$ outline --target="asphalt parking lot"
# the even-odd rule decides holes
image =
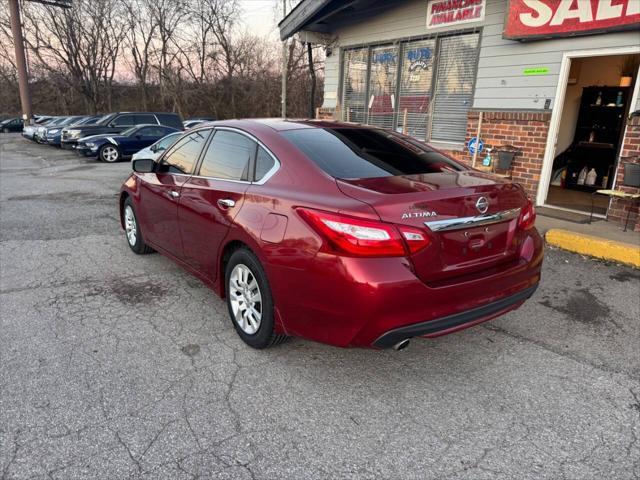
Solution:
[[[640,479],[640,272],[629,268],[597,262],[556,250],[547,250],[542,287],[524,307],[488,324],[434,340],[415,340],[402,352],[338,349],[295,338],[269,351],[254,351],[243,344],[234,331],[221,300],[194,278],[160,255],[136,256],[129,251],[118,223],[117,191],[130,169],[129,163],[101,164],[57,149],[33,144],[16,135],[1,135],[0,146],[0,474],[7,479],[137,478],[296,479],[360,478],[481,479]]]

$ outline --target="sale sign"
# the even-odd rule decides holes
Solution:
[[[503,37],[516,40],[529,40],[592,34],[606,32],[636,29],[640,29],[640,0],[510,0],[504,26]]]
[[[484,21],[486,4],[486,0],[430,0],[428,4],[427,17],[427,29],[431,29],[474,22]]]

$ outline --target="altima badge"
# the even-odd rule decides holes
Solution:
[[[413,212],[403,213],[402,215],[402,219],[418,218],[433,217],[438,215],[435,211],[424,211],[422,212]]]

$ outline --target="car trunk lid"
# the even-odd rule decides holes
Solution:
[[[407,225],[423,229],[431,238],[431,246],[411,256],[416,275],[426,283],[435,283],[513,262],[518,256],[517,222],[520,211],[526,203],[526,198],[521,188],[514,184],[476,171],[443,171],[437,173],[344,180],[337,180],[338,186],[345,194],[371,205],[383,221],[396,224]]]

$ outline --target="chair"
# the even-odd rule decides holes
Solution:
[[[592,205],[589,223],[592,221],[594,208],[594,195],[598,194],[620,199],[630,200],[632,203],[627,212],[627,215],[625,221],[624,230],[626,233],[631,211],[634,205],[640,202],[640,193],[631,193],[620,190],[604,190],[598,190],[592,194],[591,207]],[[624,174],[623,181],[620,185],[635,188],[640,188],[640,163],[624,163]]]

